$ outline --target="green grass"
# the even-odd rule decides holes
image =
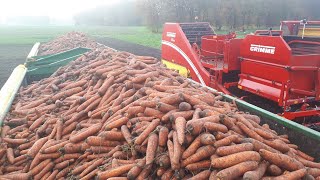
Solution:
[[[147,27],[141,26],[127,26],[123,27],[105,26],[0,26],[0,45],[20,45],[33,44],[36,42],[46,42],[58,36],[66,33],[72,31],[80,31],[86,33],[91,36],[96,37],[109,37],[129,42],[135,43],[146,46],[160,49],[161,45],[161,33],[152,33]],[[238,31],[236,35],[240,38],[245,37],[245,34],[251,33],[255,31],[255,29],[250,29],[245,32]],[[226,34],[229,32],[224,30],[222,31],[216,31],[216,33],[221,34]]]
[[[120,27],[98,26],[37,26],[0,26],[0,44],[16,45],[31,44],[38,42],[46,42],[58,36],[66,33],[72,31],[80,31],[86,33],[91,36],[96,37],[111,37],[117,39],[139,44],[151,47],[157,48],[161,48],[161,33],[152,33],[148,28],[143,26],[135,27]]]

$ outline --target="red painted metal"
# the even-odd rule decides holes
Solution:
[[[260,30],[252,35],[248,35],[242,39],[236,38],[236,34],[232,33],[225,35],[204,35],[191,40],[189,31],[205,24],[203,23],[193,23],[186,24],[168,23],[164,26],[162,46],[162,58],[185,67],[190,71],[191,78],[199,82],[201,78],[206,85],[212,87],[225,93],[230,94],[228,88],[234,86],[262,97],[276,102],[285,110],[283,115],[289,119],[308,116],[316,116],[320,114],[319,108],[304,108],[303,103],[319,103],[320,97],[320,41],[302,39],[298,37],[289,39],[283,35],[283,31],[275,30]],[[301,104],[301,111],[293,112],[286,111],[293,105]],[[288,25],[288,29],[294,28],[294,24],[301,21],[287,22],[282,22],[282,26]],[[320,22],[311,21],[310,24],[320,24]],[[189,29],[185,30],[187,24]],[[194,34],[198,34],[191,31]]]

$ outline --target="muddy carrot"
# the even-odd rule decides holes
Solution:
[[[13,164],[14,162],[14,153],[12,148],[7,148],[6,152],[7,150],[6,156],[7,154],[7,158],[10,164]]]
[[[213,159],[211,163],[212,163],[212,166],[216,168],[227,168],[245,161],[260,161],[261,157],[260,157],[259,153],[258,153],[254,151],[243,151],[245,152],[240,152],[222,157]]]
[[[156,151],[158,147],[158,135],[154,133],[153,133],[149,136],[148,141],[146,155],[146,164],[150,164],[153,163],[154,160],[156,155]]]
[[[250,143],[241,143],[243,144],[239,144],[228,146],[222,146],[218,148],[217,149],[216,151],[217,155],[222,156],[224,156],[240,152],[247,151],[252,151],[253,149],[253,145]]]
[[[198,136],[185,151],[184,151],[182,155],[182,159],[186,159],[196,152],[197,150],[201,145],[201,141],[200,136]]]
[[[240,163],[230,167],[222,170],[217,173],[216,175],[217,179],[225,180],[230,179],[235,179],[243,175],[245,172],[254,170],[255,169],[258,167],[258,162],[254,161],[246,161],[241,163]]]
[[[304,166],[302,163],[298,161],[293,158],[289,157],[288,155],[276,153],[273,153],[269,151],[262,149],[260,150],[259,151],[260,155],[266,160],[278,166],[291,171],[297,170],[303,168]]]
[[[143,132],[136,138],[135,143],[135,144],[139,145],[142,144],[142,143],[153,130],[155,130],[155,128],[159,125],[160,121],[159,119],[154,119],[156,120],[153,120]]]
[[[183,160],[181,164],[182,167],[184,167],[190,164],[197,162],[201,160],[203,160],[209,157],[215,152],[215,148],[213,146],[209,145],[205,146],[204,145],[204,149],[203,147],[200,151],[198,151],[194,154],[193,154],[189,157],[188,158]]]
[[[29,156],[32,158],[34,158],[38,152],[39,152],[42,147],[48,140],[48,139],[49,138],[45,137],[43,138],[42,138],[36,141],[33,145],[29,150],[27,154]]]
[[[184,143],[185,139],[186,124],[186,120],[182,117],[178,117],[175,121],[176,128],[178,141],[180,144],[181,146]]]
[[[263,162],[259,163],[258,168],[252,171],[248,171],[243,175],[243,179],[246,180],[257,180],[261,179],[264,175],[266,171],[269,164],[267,161],[261,161]]]
[[[100,131],[100,130],[102,126],[100,123],[98,124],[96,124],[90,127],[85,130],[74,135],[70,137],[70,142],[76,143],[77,142],[84,140],[88,137],[95,134]]]
[[[97,178],[100,179],[108,179],[108,178],[120,176],[122,174],[126,173],[132,168],[136,165],[134,164],[125,164],[127,165],[123,165],[106,171],[98,173]]]

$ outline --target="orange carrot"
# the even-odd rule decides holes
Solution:
[[[97,167],[101,165],[102,164],[104,160],[101,158],[99,159],[98,159],[88,166],[85,170],[80,173],[79,177],[83,177],[93,170]]]
[[[159,76],[159,74],[156,70],[155,72],[149,72],[145,74],[140,75],[132,79],[132,82],[135,83],[139,83],[143,82],[149,77],[154,77]]]
[[[160,103],[161,102],[172,105],[179,103],[183,101],[183,95],[181,94],[175,94],[168,96],[160,99]]]
[[[271,141],[265,140],[262,142],[269,146],[277,150],[283,152],[281,153],[285,153],[289,151],[290,147],[285,143],[280,140],[275,140]]]
[[[100,96],[103,96],[108,89],[113,83],[115,78],[113,77],[115,76],[112,76],[110,77],[104,81],[104,82],[100,88],[99,88],[98,92]]]
[[[42,154],[41,153],[37,154],[37,155],[34,159],[34,161],[37,159],[41,161],[42,160],[49,159],[53,159],[58,158],[62,155],[61,154],[60,152],[55,152],[57,153]],[[37,163],[36,161],[35,163]]]
[[[212,122],[205,122],[203,126],[207,131],[219,131],[225,133],[228,131],[228,128],[225,126],[224,125]]]
[[[167,127],[161,127],[159,131],[159,146],[165,147],[167,142],[168,138],[169,131]]]
[[[257,134],[266,139],[273,139],[277,138],[275,134],[269,132],[263,129],[255,128],[254,130]]]
[[[297,170],[283,174],[283,175],[275,177],[267,177],[261,178],[264,180],[269,180],[273,179],[282,180],[290,180],[301,179],[306,175],[307,171],[306,169],[301,169]]]
[[[181,151],[181,145],[178,139],[178,136],[176,131],[174,131],[173,134],[173,156],[171,160],[172,164],[172,167],[170,167],[174,170],[176,170],[180,168]]]
[[[204,179],[208,179],[211,173],[211,171],[209,170],[205,170],[197,174],[188,180],[193,180]]]
[[[247,151],[252,151],[253,149],[253,145],[250,143],[241,143],[243,144],[239,144],[227,146],[222,146],[218,148],[217,149],[216,151],[217,155],[222,156],[224,156],[240,152]]]
[[[188,158],[183,160],[181,164],[182,167],[185,167],[190,164],[197,162],[201,160],[203,160],[209,157],[215,152],[215,148],[213,146],[209,145],[205,146],[204,145],[204,149],[203,147],[200,151],[198,151],[194,154],[193,154],[189,157]]]
[[[99,135],[99,136],[104,138],[105,140],[116,141],[120,141],[125,140],[123,135],[122,132],[118,131],[104,131],[104,132]]]
[[[185,141],[185,137],[186,125],[186,119],[182,117],[179,117],[175,119],[175,122],[177,134],[178,141],[181,146]]]
[[[136,138],[135,143],[135,144],[139,145],[142,144],[142,143],[153,130],[155,130],[155,128],[159,125],[160,121],[159,119],[154,119],[156,120],[153,120],[143,132]]]
[[[123,165],[106,171],[98,173],[97,178],[100,179],[107,179],[112,177],[116,177],[128,172],[129,170],[135,166],[135,164],[125,164],[127,165]]]
[[[74,135],[70,137],[70,142],[71,142],[75,143],[83,140],[90,136],[95,134],[100,131],[100,130],[102,126],[100,123],[98,124],[96,124],[90,127],[85,130]]]
[[[130,169],[127,175],[127,178],[130,180],[132,180],[136,178],[141,172],[146,163],[146,161],[147,160],[143,159],[139,161],[135,166]]]
[[[314,177],[314,178],[319,177],[320,177],[320,169],[316,168],[307,168],[307,174],[308,174]]]
[[[253,130],[254,128],[253,126],[252,129],[241,122],[238,122],[236,123],[242,131],[250,137],[259,141],[263,142],[264,139],[258,134]]]
[[[171,111],[170,111],[163,115],[161,119],[162,122],[167,123],[170,119],[171,115],[176,112],[178,112],[178,110],[176,109]]]
[[[82,172],[91,165],[94,161],[88,161],[90,162],[86,162],[82,164],[76,166],[71,172],[72,175],[77,175],[81,173]]]
[[[260,149],[264,149],[270,151],[270,152],[279,153],[279,151],[257,140],[250,138],[245,138],[241,141],[244,143],[249,143],[253,144],[253,145],[255,151],[259,151]]]
[[[99,95],[94,95],[96,96],[92,96],[92,97],[88,99],[79,106],[77,107],[76,111],[79,112],[84,110],[92,103],[96,100],[99,99]]]
[[[267,161],[262,161],[258,166],[258,168],[252,171],[248,171],[243,175],[243,179],[246,180],[257,180],[261,179],[264,175],[266,171],[269,164]]]
[[[7,148],[6,152],[7,150],[6,156],[7,154],[7,158],[10,164],[13,164],[14,162],[14,153],[12,148]]]
[[[75,129],[77,124],[79,123],[76,122],[74,122],[69,125],[63,128],[61,135],[64,136],[62,135],[66,135],[70,133]]]
[[[79,153],[75,153],[71,154],[66,154],[54,160],[53,162],[56,164],[70,159],[76,159],[80,157],[82,155]]]
[[[169,168],[161,177],[161,180],[171,180],[174,174],[174,171],[173,170]]]
[[[214,144],[216,140],[214,136],[212,134],[208,133],[204,133],[200,135],[200,140],[201,144],[206,145],[214,145]]]
[[[260,149],[259,152],[262,157],[266,160],[278,166],[291,171],[297,170],[302,168],[305,166],[300,162],[298,161],[293,158],[289,157],[288,155],[276,153],[273,153],[269,151],[262,149]]]
[[[30,177],[31,177],[29,173],[23,173],[17,172],[19,173],[14,173],[10,174],[0,175],[0,179],[4,179],[4,180],[8,179],[11,180],[9,179],[16,180],[23,180],[30,179]]]
[[[156,155],[156,151],[158,146],[158,135],[154,133],[153,133],[149,136],[148,141],[146,155],[146,164],[150,164],[153,163],[154,160]]]
[[[242,162],[249,161],[260,161],[261,157],[260,157],[259,153],[258,153],[254,151],[243,151],[245,152],[240,152],[222,157],[218,158],[212,159],[211,164],[213,167],[218,168],[227,168],[233,166]]]
[[[205,169],[209,169],[211,165],[211,161],[209,160],[204,160],[202,161],[201,161],[187,165],[185,168],[190,171],[196,171]]]
[[[161,119],[164,115],[162,112],[156,109],[151,108],[147,107],[146,106],[144,113],[146,116],[147,116],[153,117]]]
[[[194,97],[187,94],[183,94],[183,96],[184,100],[193,106],[202,104],[205,105],[206,105],[206,103],[202,101],[197,98]]]
[[[76,88],[72,88],[68,90],[64,91],[62,91],[58,93],[52,97],[52,100],[55,101],[64,97],[68,97],[74,94],[78,93],[82,91],[82,87],[74,87]]]
[[[62,169],[68,166],[76,160],[72,159],[69,159],[71,160],[64,161],[60,163],[56,164],[55,164],[54,168],[57,169]]]
[[[47,159],[43,161],[39,163],[39,164],[29,171],[29,173],[33,176],[34,176],[40,172],[46,165],[47,167],[47,163],[48,164],[52,161],[49,159]]]
[[[299,150],[297,150],[297,155],[305,159],[310,161],[314,161],[314,158],[310,156]]]
[[[258,162],[254,161],[246,161],[227,168],[220,171],[216,174],[217,179],[225,180],[230,179],[235,179],[243,175],[245,172],[254,170],[255,169],[258,167]]]
[[[228,136],[222,139],[215,142],[214,145],[214,146],[218,148],[218,147],[225,146],[229,145],[234,142],[240,141],[240,140],[239,136],[235,135],[231,135],[229,136]],[[220,139],[218,138],[216,137],[216,139]]]
[[[161,102],[159,102],[158,104],[157,102],[156,109],[164,113],[168,112],[172,110],[175,110],[176,108],[177,107]]]
[[[171,114],[170,119],[172,121],[174,121],[176,118],[181,117],[185,118],[187,120],[191,118],[193,116],[194,110],[190,110],[190,111],[174,112]]]
[[[105,128],[106,130],[110,130],[114,128],[118,128],[127,123],[129,119],[127,117],[123,117],[115,121],[113,121],[113,122],[106,125]]]
[[[126,125],[122,125],[121,127],[121,131],[123,135],[123,136],[129,145],[132,145],[133,144],[133,140],[132,135],[131,135],[129,130],[127,126]]]
[[[53,162],[49,162],[39,173],[34,176],[34,179],[40,179],[41,178],[54,167],[54,163]]]
[[[132,106],[134,107],[129,107],[127,111],[125,111],[129,114],[126,116],[131,117],[132,117],[132,116],[137,114],[140,113],[144,112],[146,108],[142,106]]]
[[[48,139],[49,138],[45,137],[43,138],[42,138],[36,141],[33,145],[28,151],[27,155],[31,157],[32,158],[34,158],[38,152],[39,152],[42,147],[48,140]]]
[[[198,136],[185,151],[184,151],[182,155],[182,159],[186,159],[196,152],[197,150],[201,145],[201,141],[200,136]]]
[[[51,153],[58,152],[58,150],[64,146],[64,145],[68,143],[67,141],[63,141],[59,143],[52,146],[46,148],[39,152],[44,153]]]

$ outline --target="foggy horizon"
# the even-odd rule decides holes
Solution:
[[[49,0],[31,0],[27,1],[15,0],[8,1],[4,1],[0,2],[0,25],[21,25],[16,19],[34,19],[35,17],[40,18],[48,18],[50,23],[48,24],[65,24],[74,25],[73,17],[79,13],[91,10],[100,6],[110,6],[117,3],[121,2],[126,0],[89,0],[91,1],[83,0],[57,0],[53,1]]]

